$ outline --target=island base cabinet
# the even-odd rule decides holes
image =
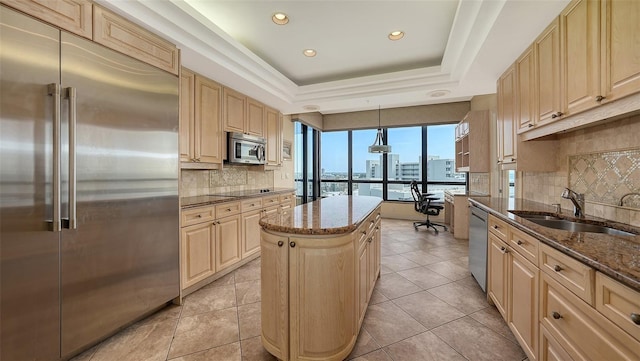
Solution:
[[[289,314],[288,309],[289,305],[288,296],[289,285],[288,272],[289,268],[288,259],[288,236],[277,236],[262,232],[261,238],[261,312],[262,344],[269,353],[281,360],[289,360],[288,348],[289,342]]]
[[[594,361],[607,360],[640,360],[640,343],[608,320],[594,309],[543,272],[541,276],[540,319],[541,324],[569,355],[574,360],[590,360]]]

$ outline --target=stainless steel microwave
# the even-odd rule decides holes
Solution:
[[[265,164],[265,146],[266,142],[264,138],[245,134],[232,132],[233,133],[228,133],[228,161],[231,163],[254,164]]]

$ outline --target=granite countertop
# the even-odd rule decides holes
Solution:
[[[630,236],[618,236],[598,233],[584,232],[572,232],[545,227],[529,221],[509,211],[547,212],[555,214],[555,208],[545,204],[521,199],[506,199],[486,197],[470,198],[470,201],[521,230],[535,237],[544,243],[580,261],[640,292],[640,235]],[[605,222],[614,228],[629,231],[637,234],[640,229],[628,225],[610,221],[600,218],[586,216],[585,222]],[[562,217],[570,220],[574,218],[571,210],[562,209]]]
[[[286,233],[305,235],[338,235],[353,232],[366,217],[381,204],[381,199],[377,197],[361,196],[333,196],[298,206],[281,214],[276,214],[262,218],[259,223],[265,230]]]
[[[260,192],[261,189],[252,189],[207,195],[184,197],[181,198],[181,208],[184,209],[231,201],[240,200],[246,198],[259,197],[273,195],[277,195],[283,193],[288,193],[296,191],[292,188],[272,188],[267,192]]]
[[[486,194],[470,191],[472,192],[468,192],[465,190],[458,189],[454,189],[452,190],[445,190],[445,193],[447,193],[453,196],[469,196],[484,197],[488,197],[488,195]]]

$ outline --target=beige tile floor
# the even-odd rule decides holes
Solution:
[[[525,355],[495,308],[487,303],[486,298],[468,271],[468,242],[454,239],[449,232],[441,232],[437,235],[421,226],[416,232],[409,221],[382,219],[382,241],[381,276],[377,283],[356,345],[349,358],[358,361],[496,360],[515,361],[527,360]],[[260,334],[260,259],[256,259],[241,268],[188,296],[182,306],[171,306],[127,328],[73,359],[73,361],[153,361],[157,360],[192,361],[276,360],[261,347]]]

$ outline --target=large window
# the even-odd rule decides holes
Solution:
[[[419,182],[423,192],[430,192],[442,199],[446,189],[464,189],[466,184],[466,173],[455,173],[454,125],[434,125],[432,126],[402,127],[385,129],[386,143],[391,146],[393,152],[386,154],[368,153],[368,146],[372,144],[376,137],[376,130],[365,130],[326,132],[321,134],[320,139],[322,152],[320,168],[321,174],[320,197],[345,194],[377,196],[386,200],[413,201],[409,186],[412,179]]]

